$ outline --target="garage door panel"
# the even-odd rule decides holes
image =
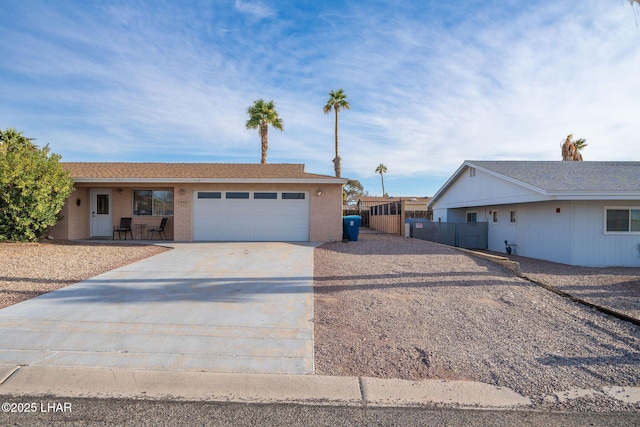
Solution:
[[[250,199],[226,199],[224,190],[219,198],[198,198],[198,192],[194,192],[193,221],[193,240],[250,241],[309,241],[309,207],[308,192],[303,199],[281,199],[282,192],[278,192],[278,199],[253,199],[253,192],[250,192]]]

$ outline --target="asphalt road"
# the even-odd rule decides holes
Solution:
[[[124,425],[147,426],[263,426],[373,426],[515,426],[636,426],[640,424],[640,414],[626,413],[583,413],[446,409],[417,407],[401,408],[322,406],[291,404],[251,404],[224,402],[188,402],[145,400],[99,399],[77,399],[30,397],[4,398],[4,402],[11,404],[12,409],[3,404],[0,416],[0,425],[13,426],[109,426]],[[21,412],[4,412],[8,408]]]

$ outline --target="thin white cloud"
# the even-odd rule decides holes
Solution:
[[[249,1],[235,0],[234,5],[237,10],[242,13],[249,15],[253,18],[259,20],[272,17],[276,15],[275,10],[265,5],[261,2],[257,1]]]

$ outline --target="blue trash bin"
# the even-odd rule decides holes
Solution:
[[[362,220],[361,216],[357,215],[350,215],[346,216],[343,216],[343,239],[347,239],[350,241],[358,241],[359,230]]]

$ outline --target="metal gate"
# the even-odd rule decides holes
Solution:
[[[343,215],[358,215],[362,217],[361,226],[359,232],[365,234],[401,234],[402,220],[402,201],[390,201],[386,200],[374,201],[364,201],[360,200],[356,206],[348,207],[343,210]]]

